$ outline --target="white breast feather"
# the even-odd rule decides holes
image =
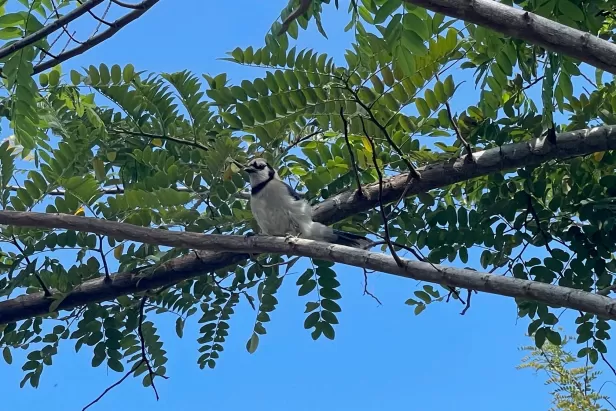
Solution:
[[[312,221],[311,212],[311,208],[308,203],[303,200],[294,200],[289,194],[285,185],[280,181],[276,180],[272,180],[255,196],[251,197],[251,209],[256,220],[263,234],[275,236],[297,235],[309,233]]]

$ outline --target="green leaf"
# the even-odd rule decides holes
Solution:
[[[448,98],[452,96],[455,90],[455,86],[454,81],[452,75],[450,75],[444,80],[446,81],[442,84],[444,85],[444,90]]]
[[[311,312],[320,307],[320,304],[317,302],[307,302],[306,304],[306,308],[304,312],[307,313]]]
[[[111,68],[111,78],[112,82],[116,85],[120,84],[122,80],[122,72],[121,68],[118,64],[114,64]],[[72,70],[71,73],[71,79],[73,78],[72,75]],[[75,84],[74,80],[73,83]]]
[[[315,289],[317,283],[316,281],[312,279],[308,279],[307,281],[302,284],[298,292],[298,296],[302,296],[306,295]]]
[[[572,20],[580,22],[585,20],[583,11],[575,4],[568,0],[558,0],[558,8],[561,13]]]
[[[12,354],[9,348],[10,347],[4,347],[3,352],[3,357],[6,363],[10,365],[13,361]]]
[[[127,64],[124,68],[123,72],[123,76],[124,82],[129,83],[133,80],[135,74],[134,70],[134,66],[131,64]]]
[[[70,72],[70,76],[72,84],[76,86],[80,84],[82,80],[81,74],[75,70],[71,70]]]
[[[443,83],[439,81],[438,80],[435,84],[434,89],[434,93],[436,98],[438,102],[442,104],[446,102],[448,97],[445,91],[445,88]]]
[[[550,328],[544,327],[538,329],[535,333],[535,344],[537,348],[542,348],[546,340],[547,334],[547,330],[548,332]]]
[[[253,333],[247,343],[246,346],[247,351],[251,354],[255,352],[257,350],[259,343],[259,338],[258,334],[253,332]]]
[[[419,97],[415,98],[415,103],[418,111],[421,117],[427,118],[429,117],[431,112],[430,108],[427,103],[423,98]]]
[[[431,36],[430,32],[424,20],[420,18],[420,17],[413,13],[406,13],[403,18],[403,22],[405,29],[411,30],[418,34],[421,39],[425,41],[429,40]]]
[[[387,0],[379,9],[375,15],[373,20],[373,24],[380,24],[384,22],[388,17],[401,6],[401,0]]]
[[[118,372],[122,372],[124,371],[124,367],[122,363],[118,360],[117,359],[109,358],[107,362],[108,367],[114,371]]]
[[[562,339],[560,335],[557,331],[551,330],[548,329],[546,332],[546,336],[548,341],[552,344],[558,346],[562,345]]]
[[[180,339],[181,338],[183,337],[183,331],[185,323],[185,322],[182,317],[178,317],[176,321],[176,328],[175,326],[176,333]]]
[[[402,45],[412,53],[416,55],[421,56],[427,54],[428,50],[423,41],[419,35],[413,31],[409,30],[402,30]]]
[[[318,322],[320,318],[320,313],[318,312],[314,312],[310,314],[309,314],[305,320],[304,325],[304,329],[309,329],[315,326]]]
[[[321,322],[320,324],[323,335],[327,338],[331,340],[334,340],[335,336],[335,331],[333,327],[330,323],[325,322]]]
[[[3,40],[10,40],[23,37],[23,32],[20,28],[16,27],[8,27],[6,28],[0,29],[0,39]]]
[[[408,76],[412,75],[415,71],[415,65],[412,54],[409,50],[402,46],[397,46],[395,49],[395,58],[394,63],[395,67],[399,67],[402,71],[404,76]]]
[[[340,312],[342,311],[340,306],[335,301],[328,299],[322,299],[321,302],[321,306],[326,310],[333,312]]]
[[[20,13],[7,13],[0,16],[0,27],[6,27],[21,24],[24,22],[24,14]]]

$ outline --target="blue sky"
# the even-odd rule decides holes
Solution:
[[[306,297],[298,297],[294,279],[286,282],[278,294],[279,304],[256,353],[249,355],[244,346],[251,333],[255,315],[244,300],[237,309],[225,348],[215,370],[200,370],[197,364],[197,327],[194,321],[187,324],[184,339],[178,339],[173,330],[175,318],[171,315],[152,316],[162,334],[169,360],[167,365],[169,380],[156,379],[161,399],[157,402],[151,389],[142,387],[140,379],[130,378],[113,390],[92,410],[145,408],[151,410],[199,409],[338,410],[516,410],[547,410],[551,398],[543,384],[545,376],[515,369],[523,355],[517,348],[530,342],[526,336],[527,320],[517,320],[515,302],[509,298],[485,294],[473,295],[472,307],[464,317],[460,315],[461,303],[433,304],[418,317],[404,302],[416,290],[417,282],[382,274],[371,275],[369,289],[382,300],[382,307],[363,293],[363,275],[359,269],[339,267],[337,271],[342,285],[342,308],[334,342],[324,339],[314,342],[303,326]],[[64,72],[91,64],[134,64],[137,70],[171,72],[187,69],[198,74],[227,72],[232,83],[257,75],[258,71],[216,59],[236,47],[261,47],[264,36],[286,1],[247,1],[162,0],[142,18],[133,23],[107,42],[63,65]],[[12,367],[0,362],[5,409],[17,407],[68,410],[80,409],[122,376],[103,367],[93,369],[90,365],[92,354],[86,347],[76,355],[71,341],[61,344],[53,365],[44,371],[39,389],[21,388],[23,356],[17,352]],[[342,65],[344,49],[350,45],[351,35],[342,31],[348,20],[345,1],[339,12],[328,6],[324,21],[330,40],[322,38],[314,28],[300,33],[299,48],[308,47],[332,55]],[[476,101],[466,99],[463,91],[456,94],[453,108],[457,111]],[[470,76],[465,86],[471,90],[474,84]],[[477,268],[478,252],[470,256]],[[297,265],[295,277],[303,272]]]

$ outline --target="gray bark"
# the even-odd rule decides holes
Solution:
[[[231,235],[212,235],[147,228],[129,224],[86,217],[27,212],[0,211],[0,222],[29,227],[56,227],[105,235],[151,244],[214,251],[232,251],[238,253],[272,253],[310,257],[391,274],[407,278],[513,297],[530,299],[548,304],[588,312],[616,320],[616,300],[597,294],[565,287],[462,269],[402,259],[400,265],[389,255],[328,243],[302,239],[261,236],[248,237]],[[45,306],[39,295],[26,295],[0,303],[0,324],[16,320],[10,309],[16,307],[17,311],[43,314]],[[112,277],[111,285],[106,285],[102,279],[88,281],[76,290],[76,295],[95,294],[109,296],[109,289],[130,287],[139,277],[129,274],[120,274]],[[138,286],[147,288],[164,281],[166,277],[162,278],[156,270],[140,279],[148,282]],[[63,308],[72,308],[78,305],[75,299],[62,302]]]
[[[473,153],[475,162],[466,162],[463,158],[448,162],[431,165],[420,170],[422,177],[420,181],[412,180],[405,194],[408,196],[500,171],[541,163],[554,159],[563,159],[616,149],[616,126],[606,126],[558,134],[556,146],[541,138]],[[239,242],[226,243],[224,237],[235,238],[231,236],[207,237],[192,233],[184,233],[190,241],[206,238],[215,238],[218,244],[226,244],[220,248],[208,243],[208,250],[220,250],[225,252],[203,251],[165,263],[149,277],[141,278],[132,273],[120,273],[113,275],[113,282],[105,283],[102,278],[87,281],[78,287],[59,304],[59,309],[68,309],[88,303],[110,300],[119,296],[156,287],[172,284],[235,264],[248,258],[247,252],[261,252],[255,248],[237,249]],[[1,212],[0,223],[51,228],[81,229],[121,238],[144,229],[143,236],[133,240],[155,244],[158,240],[171,238],[160,235],[176,235],[180,233],[139,227],[120,223],[75,216],[32,213],[13,214],[9,212]],[[353,214],[375,207],[378,203],[378,183],[363,186],[364,199],[354,195],[355,189],[332,197],[313,208],[315,220],[327,224],[343,219]],[[0,324],[20,320],[47,313],[51,300],[41,293],[21,296],[0,303]],[[454,285],[512,296],[511,291],[526,292],[520,282],[506,283],[508,287],[495,289],[493,285],[498,280],[486,279],[484,275],[480,281],[475,279],[465,284],[449,283]],[[384,185],[384,198],[387,202],[396,201],[405,191],[406,173],[387,179]],[[183,239],[176,246],[199,249]],[[543,285],[537,284],[531,290],[544,290]],[[599,300],[586,296],[595,302],[600,300],[605,304],[611,299]],[[370,256],[369,261],[376,261],[372,254],[361,254]],[[385,271],[381,267],[369,265],[374,269]],[[392,270],[392,274],[401,275],[399,271]],[[429,278],[410,277],[430,281]],[[523,295],[538,299],[528,293]],[[264,243],[249,243],[256,246]],[[592,307],[588,306],[585,310],[591,311]],[[569,303],[563,305],[575,307]]]
[[[570,27],[529,12],[502,4],[493,0],[404,0],[405,2],[423,7],[427,9],[482,26],[503,34],[540,46],[548,50],[575,58],[590,65],[604,70],[616,75],[616,45],[585,32]]]

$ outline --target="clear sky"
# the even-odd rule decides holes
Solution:
[[[382,300],[382,307],[363,293],[363,275],[359,269],[339,267],[337,272],[342,285],[342,308],[334,342],[324,339],[314,342],[303,326],[306,297],[298,297],[294,278],[303,272],[298,265],[295,276],[285,283],[278,295],[279,304],[255,354],[248,354],[244,346],[251,334],[255,314],[244,301],[238,306],[223,353],[215,369],[199,370],[196,317],[186,325],[184,339],[178,339],[173,328],[175,318],[171,314],[152,316],[162,334],[168,356],[168,380],[156,379],[161,399],[156,403],[152,389],[141,387],[141,380],[130,377],[120,386],[112,390],[93,410],[127,410],[142,407],[149,410],[206,409],[249,410],[456,410],[548,410],[550,397],[543,383],[546,376],[515,369],[524,354],[517,348],[530,342],[526,336],[527,320],[517,320],[515,302],[509,298],[484,294],[475,295],[468,313],[461,317],[461,303],[433,304],[418,317],[404,301],[413,295],[417,282],[382,274],[371,275],[369,289]],[[236,47],[262,47],[264,35],[287,0],[249,1],[162,0],[152,10],[105,43],[63,65],[64,72],[91,64],[134,64],[137,71],[171,72],[187,69],[197,74],[226,72],[234,83],[256,75],[258,71],[216,59]],[[0,363],[4,409],[76,410],[81,408],[122,376],[102,366],[94,369],[89,365],[93,354],[86,346],[76,355],[72,340],[61,344],[53,365],[44,370],[39,389],[18,387],[22,376],[23,355],[16,352],[13,366]],[[327,6],[324,23],[330,40],[322,38],[314,28],[300,34],[299,45],[330,54],[342,65],[344,50],[350,45],[351,35],[342,31],[348,20],[345,1],[340,10]],[[465,97],[468,93],[457,92],[454,111],[476,102]],[[471,262],[479,269],[478,253],[471,254]],[[465,86],[471,88],[475,85],[470,77]],[[3,129],[1,138],[5,138],[9,130]]]

